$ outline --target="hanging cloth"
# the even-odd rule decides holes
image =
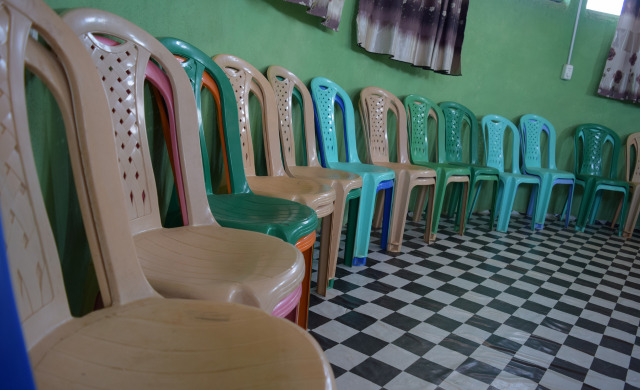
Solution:
[[[446,74],[461,75],[461,52],[469,0],[359,0],[359,8],[357,17],[358,33],[358,44],[369,52],[392,55],[392,59],[410,63],[416,66]]]
[[[640,0],[625,0],[623,6],[621,15],[619,19],[616,31],[605,66],[602,78],[598,88],[598,94],[603,96],[621,100],[628,100],[638,104],[640,100],[640,63],[639,59],[640,53]]]
[[[321,17],[325,19],[323,25],[337,32],[341,17],[344,0],[285,0],[285,1],[307,6],[309,9],[307,12],[312,15]]]

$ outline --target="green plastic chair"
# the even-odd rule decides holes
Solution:
[[[512,122],[505,118],[497,115],[488,115],[483,117],[481,123],[484,139],[487,165],[499,169],[500,184],[498,194],[498,218],[497,231],[507,232],[514,201],[520,184],[532,184],[534,188],[530,196],[539,199],[536,195],[539,191],[540,183],[540,179],[536,176],[522,174],[519,167],[520,143],[520,135],[518,129]],[[511,130],[512,134],[512,151],[511,172],[505,172],[505,161],[504,138],[507,130]],[[537,200],[534,209],[534,215],[539,207]],[[534,220],[532,217],[531,228],[534,231]]]
[[[532,114],[528,114],[521,117],[519,127],[521,133],[522,167],[524,173],[540,177],[540,188],[537,212],[534,218],[536,229],[543,229],[553,188],[557,184],[570,185],[566,206],[565,228],[568,227],[571,207],[575,184],[575,175],[570,172],[557,169],[555,161],[556,133],[552,124],[543,117]],[[542,161],[542,135],[544,131],[547,136],[547,149],[548,155],[545,168]],[[533,207],[533,198],[531,196],[527,215],[531,215]]]
[[[429,99],[418,95],[409,95],[404,100],[404,104],[407,111],[410,143],[410,158],[412,164],[424,166],[436,170],[437,178],[434,200],[431,234],[434,238],[436,235],[445,194],[446,186],[450,183],[461,183],[463,188],[459,211],[459,234],[463,236],[465,226],[470,172],[468,168],[440,162],[431,162],[428,155],[429,145],[427,135],[429,117],[436,121],[437,130],[435,134],[442,134],[445,125],[444,115],[439,106]],[[419,219],[424,209],[424,199],[421,195],[417,197],[414,212],[414,222]],[[444,138],[436,136],[438,143],[444,143]],[[438,150],[444,150],[444,147],[439,147]]]
[[[468,205],[466,213],[468,222],[474,209],[484,182],[495,182],[491,206],[490,229],[494,228],[497,197],[499,182],[499,171],[495,168],[486,166],[481,164],[478,155],[478,122],[476,117],[467,107],[455,102],[443,102],[438,105],[443,110],[446,126],[437,128],[444,131],[437,136],[444,139],[443,143],[438,143],[439,147],[444,146],[444,150],[438,150],[439,162],[466,167],[470,170],[470,195],[471,201]],[[463,162],[464,149],[462,132],[465,127],[469,130],[469,162]],[[455,211],[459,197],[455,194],[449,204],[448,214],[452,215]],[[456,186],[455,191],[459,192],[461,186]],[[460,217],[458,213],[457,222]]]
[[[583,196],[581,200],[575,230],[584,231],[586,225],[594,222],[602,195],[602,190],[618,192],[622,192],[622,211],[618,231],[618,236],[622,234],[624,224],[627,216],[629,185],[626,181],[616,179],[618,159],[621,145],[621,141],[618,135],[612,130],[602,125],[590,123],[581,125],[577,128],[574,139],[575,155],[575,183],[584,188]],[[604,160],[603,151],[607,142],[611,142],[611,159],[609,172],[604,172]],[[581,149],[582,153],[578,153]]]
[[[355,128],[355,118],[353,105],[348,95],[339,85],[328,79],[321,77],[317,77],[311,80],[311,91],[314,107],[317,138],[320,145],[321,162],[324,167],[352,172],[361,176],[363,181],[360,199],[357,210],[353,210],[350,204],[349,219],[357,212],[357,225],[355,235],[353,261],[352,265],[364,265],[367,257],[372,223],[375,208],[376,194],[378,190],[385,189],[385,209],[382,234],[382,248],[386,249],[391,203],[393,195],[394,172],[390,169],[369,164],[365,164],[360,161],[357,151]],[[335,118],[335,106],[336,102],[341,106],[343,117],[343,127],[347,162],[339,162]]]

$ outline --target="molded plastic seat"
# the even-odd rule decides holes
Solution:
[[[428,191],[427,219],[426,219],[424,240],[429,244],[431,236],[431,226],[433,211],[434,192],[436,184],[436,171],[431,169],[409,163],[408,149],[406,112],[402,103],[395,95],[381,88],[375,87],[366,87],[360,93],[360,114],[368,145],[370,162],[376,165],[388,168],[394,171],[396,179],[389,237],[388,251],[401,252],[404,228],[406,220],[411,191],[416,186],[421,186],[421,191]],[[387,119],[389,112],[393,112],[395,119],[396,137],[398,162],[389,162],[388,128]]]
[[[630,185],[625,181],[616,179],[617,169],[617,164],[621,143],[620,139],[614,131],[602,125],[590,123],[578,126],[574,137],[575,157],[575,183],[583,187],[584,191],[581,201],[576,223],[576,230],[584,231],[587,223],[593,223],[596,216],[603,190],[618,192],[622,192],[622,211],[617,235],[621,235],[627,214],[627,199]],[[611,142],[611,159],[609,172],[604,172],[604,148],[607,142]],[[581,149],[582,153],[578,153]]]
[[[256,306],[271,314],[281,302],[294,303],[299,300],[300,286],[304,276],[304,262],[301,254],[291,246],[276,238],[257,233],[219,227],[211,213],[205,195],[202,164],[199,154],[197,113],[195,102],[188,78],[171,53],[146,32],[118,16],[98,10],[76,9],[64,15],[64,19],[76,33],[89,52],[102,79],[104,92],[110,104],[112,128],[109,132],[116,140],[121,183],[125,190],[110,191],[115,195],[120,194],[125,200],[130,226],[126,231],[133,236],[139,261],[150,283],[158,292],[167,297],[228,301]],[[153,167],[150,160],[144,109],[144,90],[145,70],[151,58],[160,66],[171,84],[175,111],[169,116],[175,120],[178,150],[185,192],[189,226],[171,229],[162,229]],[[118,44],[113,46],[103,43],[91,32],[97,32],[119,40]],[[93,144],[93,148],[111,147],[108,144]]]
[[[409,95],[403,100],[409,121],[408,129],[410,142],[410,157],[413,164],[427,167],[436,170],[437,180],[434,198],[433,217],[431,232],[434,241],[436,235],[445,194],[446,186],[450,183],[459,183],[463,184],[462,199],[458,213],[460,217],[459,228],[459,234],[463,236],[465,227],[470,171],[467,167],[450,164],[430,162],[429,157],[429,145],[427,135],[429,117],[436,121],[436,136],[444,132],[441,128],[445,127],[443,111],[434,102],[422,96],[416,95]],[[419,221],[424,205],[424,196],[419,196],[416,200],[413,221]],[[439,136],[437,142],[445,142]]]
[[[153,290],[143,275],[129,229],[126,201],[120,194],[122,187],[108,105],[93,63],[82,44],[59,16],[39,0],[7,0],[3,4],[0,26],[6,38],[0,45],[6,62],[0,77],[3,103],[0,108],[4,129],[0,135],[0,160],[6,169],[0,169],[0,216],[4,230],[0,229],[0,241],[6,243],[7,257],[0,243],[0,300],[2,307],[0,326],[3,336],[3,355],[19,366],[3,364],[3,386],[18,389],[34,388],[27,371],[31,370],[38,389],[92,388],[97,389],[199,389],[217,386],[224,388],[310,388],[327,389],[335,386],[328,361],[313,338],[297,326],[255,308],[230,303],[163,299]],[[27,67],[45,83],[57,101],[66,127],[70,159],[85,231],[106,308],[79,318],[71,317],[55,242],[41,192],[32,150],[25,100],[25,54]],[[19,322],[25,341],[23,350],[6,348],[6,341],[20,343],[14,317],[3,303],[17,305]],[[46,46],[28,37],[32,31],[47,42]],[[69,227],[81,232],[83,225]],[[42,129],[33,129],[38,136]],[[6,325],[13,322],[12,331]]]
[[[553,186],[557,184],[570,185],[566,210],[565,227],[568,227],[573,194],[575,185],[575,175],[570,172],[557,169],[555,162],[556,133],[552,124],[544,118],[537,115],[528,114],[521,117],[519,124],[522,140],[522,165],[523,173],[537,176],[540,180],[539,205],[534,219],[536,228],[541,229],[543,228],[552,192]],[[542,167],[542,132],[546,133],[548,157],[546,163],[546,167]],[[530,201],[528,213],[530,216],[533,205]]]
[[[275,93],[278,107],[280,136],[281,147],[285,170],[289,176],[314,180],[330,186],[335,190],[336,194],[329,246],[329,260],[325,270],[323,264],[319,264],[317,290],[322,295],[326,295],[326,290],[335,276],[340,241],[346,202],[357,202],[361,194],[362,178],[356,174],[322,167],[318,160],[316,147],[313,105],[311,96],[306,86],[291,71],[279,66],[270,66],[267,71],[267,76]],[[294,128],[294,112],[292,103],[296,98],[301,110],[306,166],[296,164],[296,140]],[[351,217],[347,231],[347,239],[345,251],[345,259],[353,256],[353,242],[355,238],[356,219]]]
[[[480,164],[480,160],[478,156],[478,146],[479,128],[477,118],[467,107],[455,102],[443,102],[438,105],[443,111],[446,126],[437,128],[444,131],[438,135],[438,140],[443,138],[444,142],[438,142],[438,147],[444,147],[444,150],[438,150],[439,162],[462,166],[468,168],[470,172],[470,196],[471,200],[467,208],[467,221],[471,216],[484,182],[491,181],[495,182],[490,212],[490,230],[494,227],[497,197],[499,182],[499,173],[497,169]],[[463,162],[464,152],[462,131],[464,127],[468,128],[469,138],[469,163]],[[448,214],[453,215],[459,196],[454,195],[449,205]],[[461,218],[457,214],[457,221]],[[458,185],[456,191],[460,190]]]
[[[520,172],[519,154],[520,148],[520,135],[518,130],[514,124],[506,118],[496,115],[487,115],[482,118],[481,124],[484,137],[487,165],[498,169],[500,173],[500,184],[498,194],[498,220],[497,231],[507,232],[513,204],[520,184],[532,184],[534,188],[530,196],[536,198],[535,213],[539,207],[539,197],[535,196],[539,192],[540,180],[537,176],[525,175]],[[506,162],[506,157],[504,147],[504,142],[505,134],[509,129],[512,134],[512,147],[511,172],[505,172]],[[532,218],[531,230],[534,230],[534,219]]]
[[[624,226],[623,236],[627,239],[631,237],[635,228],[640,211],[640,190],[637,189],[640,185],[640,132],[628,135],[626,143],[626,169],[625,178],[628,182],[631,195],[631,200]],[[620,201],[616,214],[612,221],[612,228],[617,219],[624,204]],[[633,149],[635,149],[635,161],[633,164],[631,158]]]
[[[373,217],[375,208],[376,194],[380,189],[386,189],[385,200],[388,198],[382,232],[382,237],[387,237],[388,232],[390,208],[393,197],[393,184],[395,176],[394,172],[387,168],[362,163],[358,156],[356,143],[354,109],[348,94],[338,85],[331,80],[321,77],[317,77],[311,80],[311,91],[314,107],[317,138],[320,145],[321,161],[324,167],[355,173],[362,177],[363,182],[361,195],[357,210],[357,223],[354,246],[353,265],[364,265],[367,257]],[[343,126],[346,155],[347,162],[339,161],[335,119],[335,106],[336,102],[341,107],[343,118]],[[349,218],[355,217],[355,207],[350,208]],[[385,238],[382,244],[386,244]]]

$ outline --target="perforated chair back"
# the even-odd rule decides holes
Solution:
[[[576,175],[582,175],[599,176],[611,178],[615,178],[617,174],[617,166],[621,143],[619,136],[612,130],[602,125],[592,123],[588,124],[580,125],[577,130],[574,138]],[[604,165],[605,165],[604,156],[605,147],[608,142],[611,143],[611,152],[609,168],[608,172],[605,172]],[[582,146],[582,154],[578,152]]]
[[[555,161],[556,137],[556,132],[554,126],[547,120],[540,116],[532,114],[527,114],[521,118],[519,124],[522,140],[523,169],[526,173],[527,168],[540,168],[557,169]],[[543,163],[542,158],[545,146],[548,154],[547,161]],[[542,132],[546,133],[546,137],[547,141],[546,146],[542,144]]]
[[[405,107],[409,118],[408,129],[410,141],[410,157],[412,162],[417,163],[429,163],[429,142],[427,134],[429,117],[435,121],[437,142],[444,142],[441,137],[437,137],[437,135],[443,133],[445,124],[443,111],[435,102],[425,97],[417,95],[411,95],[405,98]],[[439,147],[438,149],[443,150],[445,147]]]
[[[463,136],[463,129],[467,127],[469,134],[469,156],[471,164],[479,164],[478,149],[478,122],[476,116],[466,107],[456,102],[443,102],[438,105],[442,109],[445,120],[444,133],[437,136],[443,138],[444,150],[439,150],[439,154],[440,162],[463,162],[464,155]]]
[[[507,158],[504,148],[504,140],[508,130],[512,133],[511,173],[516,174],[521,174],[519,164],[520,138],[520,134],[516,126],[510,121],[498,115],[488,115],[482,118],[482,124],[486,153],[487,165],[497,169],[501,172],[505,172],[505,159]]]

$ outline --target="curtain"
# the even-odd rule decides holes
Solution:
[[[640,0],[625,0],[614,37],[604,69],[603,76],[599,85],[598,94],[604,96],[616,99],[627,100],[637,103],[640,101],[640,62],[637,58],[640,54]]]
[[[461,75],[461,51],[464,35],[469,0],[360,0],[357,18],[358,32],[358,44],[369,52],[391,55],[392,59],[410,63],[416,66],[446,74]]]
[[[309,9],[307,12],[312,15],[321,17],[325,19],[323,25],[333,30],[338,31],[344,0],[285,0],[285,1],[307,6]]]

